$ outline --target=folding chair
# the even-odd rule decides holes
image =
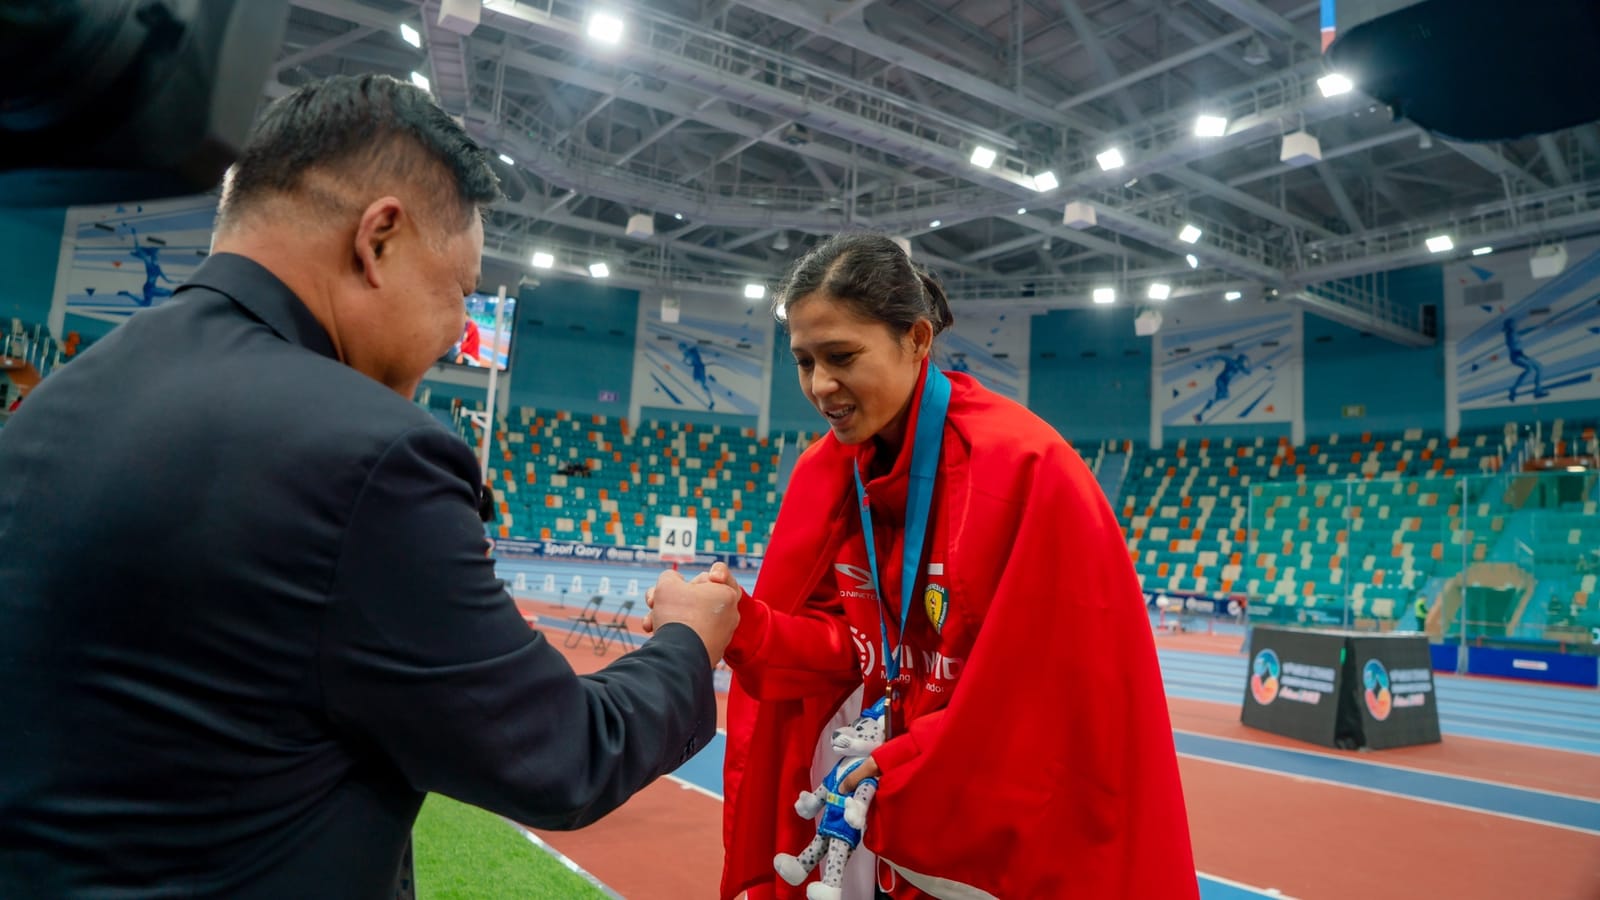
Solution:
[[[628,618],[635,601],[629,600],[623,603],[612,620],[602,627],[599,635],[595,640],[596,655],[603,655],[607,653],[610,641],[614,640],[621,642],[625,640],[624,635],[631,634],[628,623]]]
[[[583,635],[588,634],[593,640],[598,642],[600,634],[600,624],[597,620],[598,613],[603,599],[599,594],[591,598],[580,613],[570,618],[569,633],[564,642],[564,648],[574,648],[579,644]]]

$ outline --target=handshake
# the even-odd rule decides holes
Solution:
[[[701,639],[713,664],[719,661],[739,622],[738,605],[743,592],[724,563],[716,563],[710,570],[687,582],[677,571],[669,570],[661,573],[655,586],[647,589],[645,595],[649,611],[644,620],[643,631],[651,633],[664,624],[680,623],[694,630]]]

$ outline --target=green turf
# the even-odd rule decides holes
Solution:
[[[562,866],[556,859],[527,840],[515,827],[492,813],[437,795],[428,795],[413,831],[415,874],[418,900],[453,900],[457,898],[517,898],[521,900],[576,900],[580,898],[605,899],[605,895],[584,879]]]

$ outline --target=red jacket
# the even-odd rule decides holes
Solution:
[[[1027,410],[952,372],[952,391],[922,570],[904,640],[900,717],[893,739],[873,755],[883,770],[863,843],[915,884],[941,878],[1004,898],[1196,898],[1198,894],[1170,724],[1148,619],[1120,530],[1092,474],[1054,430]],[[741,600],[741,626],[725,657],[736,671],[729,706],[725,778],[723,898],[749,890],[751,900],[804,896],[774,875],[772,856],[805,848],[815,828],[792,811],[796,795],[810,785],[812,760],[820,730],[865,677],[869,703],[884,688],[877,603],[856,579],[866,560],[851,471],[859,450],[865,474],[872,449],[841,446],[830,433],[801,456],[792,476],[755,592]],[[885,591],[897,609],[908,447],[888,474],[868,482]],[[898,641],[898,608],[888,627]],[[909,445],[918,409],[904,429]]]

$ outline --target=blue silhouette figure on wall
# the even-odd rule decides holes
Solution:
[[[119,296],[126,296],[142,307],[150,307],[156,298],[165,298],[173,295],[173,289],[158,286],[158,281],[164,281],[170,284],[177,284],[170,277],[166,276],[161,267],[159,259],[160,248],[155,246],[140,246],[137,231],[130,226],[134,244],[130,254],[141,261],[145,268],[145,279],[140,296],[125,290],[117,292]]]
[[[1517,330],[1514,317],[1507,316],[1502,324],[1509,362],[1522,370],[1508,392],[1508,401],[1515,402],[1519,388],[1531,372],[1533,379],[1533,392],[1532,396],[1536,399],[1548,396],[1549,392],[1542,387],[1542,368],[1538,362],[1523,351],[1520,345],[1520,336],[1531,329],[1521,332]]]
[[[683,363],[689,367],[693,381],[705,392],[707,411],[715,409],[715,401],[711,386],[712,378],[708,375],[706,365],[698,347],[685,342],[680,342],[678,346],[683,356]]]
[[[1235,376],[1252,374],[1247,355],[1241,353],[1233,357],[1221,355],[1213,355],[1201,363],[1203,367],[1215,362],[1222,362],[1222,368],[1216,376],[1213,396],[1194,417],[1195,423],[1200,423],[1204,415],[1218,402],[1230,398],[1229,385]]]

